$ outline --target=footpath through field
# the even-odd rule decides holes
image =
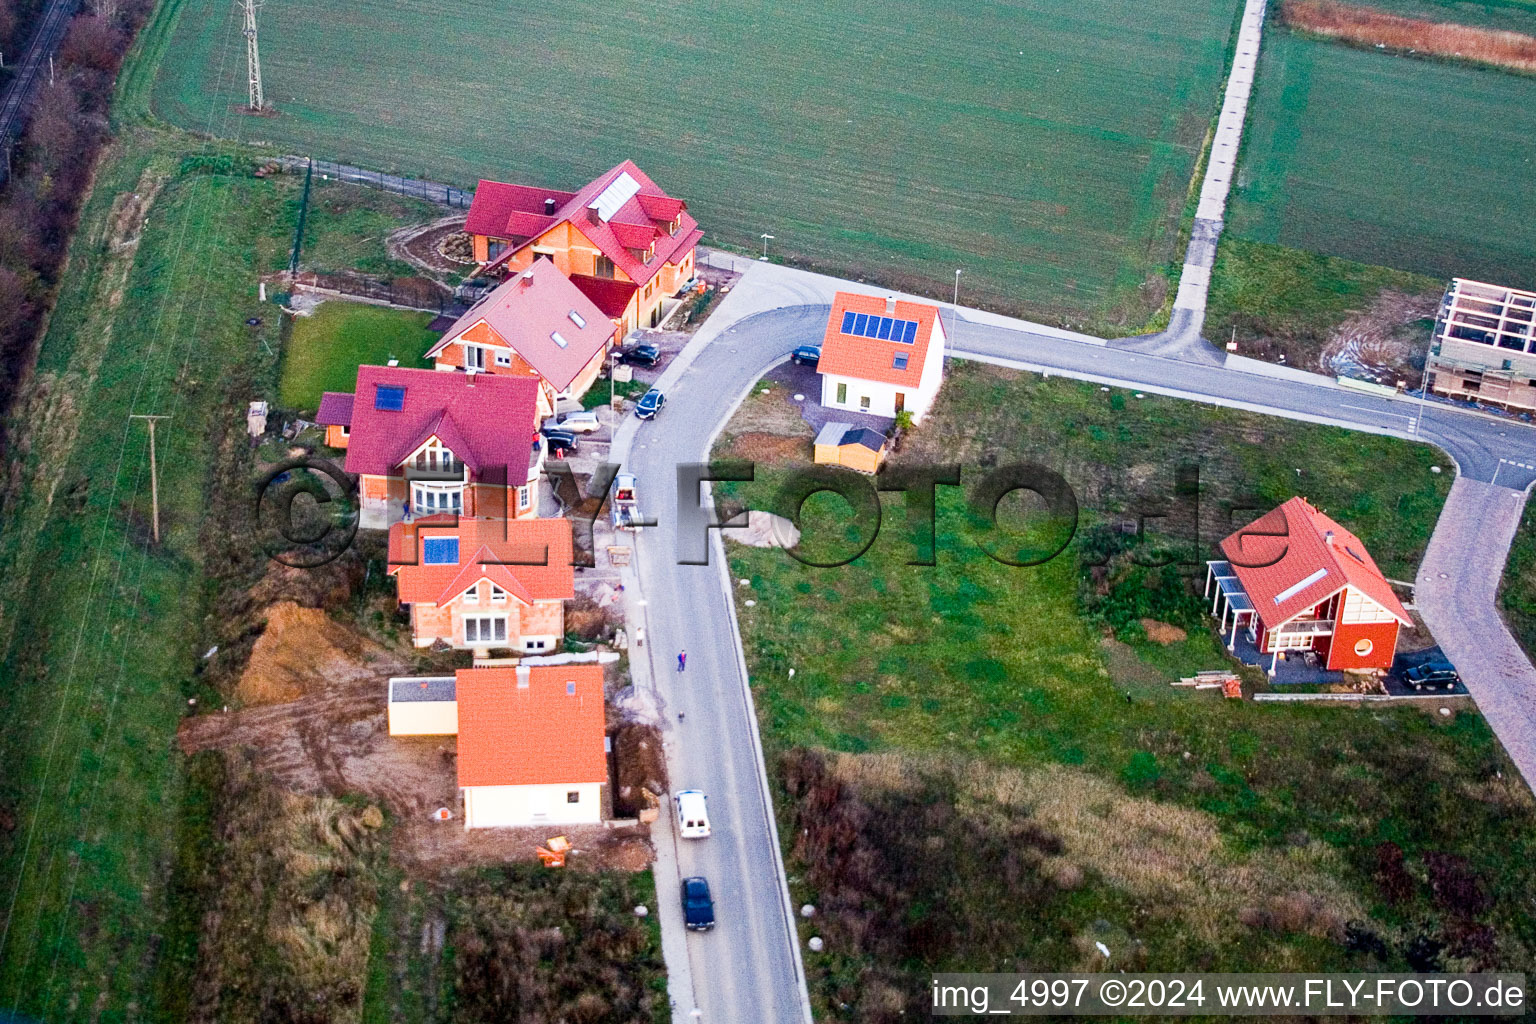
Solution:
[[[1221,363],[1221,354],[1201,338],[1212,271],[1223,226],[1226,206],[1235,171],[1261,46],[1267,0],[1246,0],[1222,107],[1212,143],[1178,289],[1168,328],[1152,337],[1124,340],[1123,346],[1150,353],[1208,363]]]

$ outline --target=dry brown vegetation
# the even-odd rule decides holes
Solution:
[[[1282,11],[1285,24],[1298,30],[1351,44],[1475,62],[1522,72],[1536,72],[1536,38],[1521,33],[1404,17],[1370,7],[1327,0],[1287,0]]]

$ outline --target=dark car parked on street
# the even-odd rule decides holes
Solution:
[[[635,413],[638,418],[644,420],[653,419],[659,412],[665,404],[665,396],[659,390],[652,388],[645,393],[636,404]]]
[[[647,343],[635,346],[622,352],[620,358],[622,362],[630,365],[646,367],[654,367],[658,362],[661,354],[657,345]]]
[[[795,365],[805,365],[813,368],[818,365],[821,354],[821,348],[808,345],[795,348],[792,353],[791,360]]]
[[[707,881],[702,877],[684,878],[681,884],[681,900],[686,926],[689,930],[711,930],[715,923],[714,905]]]

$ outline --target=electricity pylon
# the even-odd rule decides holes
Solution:
[[[264,109],[264,96],[258,46],[256,11],[259,4],[258,0],[237,0],[243,9],[244,19],[243,34],[247,41],[247,47],[249,87],[249,107],[254,113]]]

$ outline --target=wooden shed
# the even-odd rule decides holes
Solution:
[[[869,428],[857,428],[846,422],[829,422],[822,427],[814,442],[813,461],[818,464],[843,466],[863,473],[874,474],[880,470],[887,453],[886,437]]]

